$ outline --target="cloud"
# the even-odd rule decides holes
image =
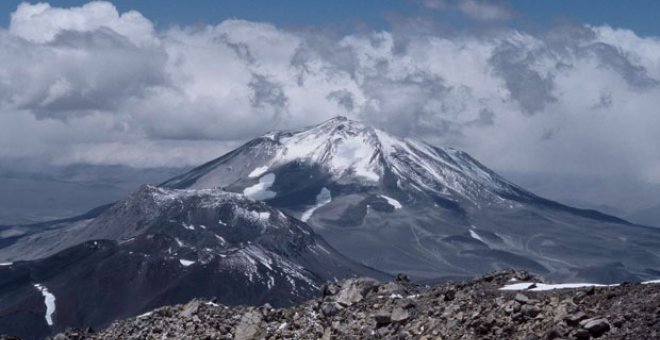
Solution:
[[[33,42],[42,43],[50,42],[61,33],[66,31],[85,32],[94,31],[103,28],[109,29],[130,40],[136,44],[147,44],[153,42],[153,24],[136,11],[129,11],[120,15],[114,6],[110,2],[94,1],[79,7],[65,8],[54,8],[46,3],[38,3],[33,5],[28,3],[21,3],[11,16],[10,29],[11,33]]]
[[[421,0],[420,2],[426,7],[433,9],[439,10],[443,10],[447,8],[448,4],[446,0]]]
[[[138,12],[119,13],[110,3],[94,2],[84,6],[64,9],[42,4],[21,4],[13,15],[9,29],[0,29],[0,146],[0,158],[43,158],[59,163],[127,164],[133,166],[195,165],[219,155],[246,140],[273,129],[298,128],[341,114],[370,122],[392,132],[466,150],[486,164],[500,170],[531,172],[540,171],[571,174],[628,175],[659,183],[660,154],[659,117],[660,41],[657,37],[640,37],[631,31],[601,26],[560,26],[537,34],[504,27],[481,33],[396,30],[343,34],[279,28],[271,24],[229,19],[214,25],[157,29]]]
[[[458,9],[465,14],[474,19],[488,21],[493,21],[506,20],[511,18],[512,14],[510,10],[502,5],[492,1],[472,0],[460,0],[457,5]]]
[[[499,1],[483,0],[418,0],[423,6],[432,10],[444,11],[451,10],[456,11],[474,20],[483,21],[501,21],[510,19],[514,16],[512,10]]]

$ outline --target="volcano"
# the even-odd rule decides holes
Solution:
[[[584,280],[607,282],[653,278],[660,274],[660,229],[632,224],[624,220],[595,211],[573,208],[538,196],[506,180],[464,152],[450,148],[442,148],[413,139],[398,138],[372,126],[342,117],[338,117],[302,130],[272,132],[257,138],[217,159],[163,183],[162,187],[184,189],[219,188],[265,202],[306,222],[340,252],[361,263],[391,273],[403,272],[417,278],[468,277],[493,270],[513,267],[527,270],[559,280]]]

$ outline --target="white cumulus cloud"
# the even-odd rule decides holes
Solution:
[[[579,174],[624,174],[660,183],[660,137],[657,133],[660,120],[657,109],[660,105],[660,39],[640,36],[631,31],[603,26],[561,26],[537,34],[504,27],[484,33],[446,33],[442,31],[377,31],[343,34],[279,28],[271,24],[229,19],[214,25],[158,29],[137,11],[119,13],[110,2],[93,2],[81,7],[59,8],[44,4],[21,4],[13,14],[9,28],[0,30],[0,141],[0,157],[44,157],[60,163],[128,164],[133,166],[194,165],[217,156],[241,142],[273,129],[303,127],[339,114],[373,123],[397,134],[421,138],[436,144],[459,147],[498,170],[539,171]],[[473,12],[493,20],[511,13],[482,8],[487,3],[474,0],[454,3],[481,7]]]

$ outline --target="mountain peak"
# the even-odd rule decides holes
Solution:
[[[361,122],[352,120],[342,116],[338,116],[312,127],[281,134],[277,140],[279,144],[275,154],[271,161],[271,165],[281,164],[293,161],[302,161],[320,165],[328,170],[336,177],[342,177],[347,174],[351,174],[363,179],[377,182],[382,174],[382,169],[378,162],[381,146],[376,129]]]
[[[304,133],[310,133],[318,135],[325,134],[331,135],[340,134],[349,134],[353,135],[360,134],[366,134],[373,133],[376,129],[369,125],[357,120],[352,120],[344,116],[337,116],[316,125],[292,132],[293,134]]]
[[[365,123],[342,116],[338,116],[313,126],[296,130],[273,132],[256,139],[236,150],[189,173],[164,183],[165,186],[176,188],[202,188],[235,186],[244,179],[258,178],[260,187],[269,187],[279,180],[278,169],[294,164],[321,169],[329,174],[337,183],[381,186],[385,181],[402,186],[400,190],[425,191],[453,199],[466,199],[470,201],[504,192],[510,193],[518,191],[514,187],[467,155],[454,149],[437,147],[418,140],[398,137]],[[266,199],[273,198],[273,191],[256,190],[260,193],[267,193]]]

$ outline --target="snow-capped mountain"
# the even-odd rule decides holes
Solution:
[[[440,148],[416,140],[398,138],[376,128],[340,116],[308,129],[268,133],[219,158],[164,183],[162,187],[183,189],[218,188],[244,194],[252,199],[266,202],[308,223],[334,247],[349,257],[390,273],[404,272],[420,278],[467,276],[505,267],[525,269],[560,279],[584,279],[603,282],[652,278],[660,274],[660,230],[633,225],[623,220],[594,211],[571,208],[539,197],[505,180],[463,152],[449,148]]]
[[[317,296],[320,288],[326,282],[354,276],[369,276],[384,279],[386,275],[350,261],[338,253],[304,223],[264,203],[248,199],[242,195],[224,192],[217,189],[195,190],[173,190],[144,185],[127,198],[106,209],[96,217],[55,224],[48,230],[22,236],[0,250],[0,329],[5,333],[41,338],[65,327],[102,327],[115,319],[134,316],[162,305],[186,302],[194,298],[216,298],[224,304],[242,304],[259,305],[267,302],[275,306],[284,306]]]
[[[274,184],[273,170],[295,163],[304,166],[317,167],[335,182],[341,184],[359,184],[365,186],[377,186],[384,182],[395,181],[400,188],[404,186],[421,191],[428,190],[447,197],[461,197],[468,200],[493,199],[499,194],[518,194],[519,190],[473,159],[465,153],[450,148],[442,149],[411,139],[397,138],[373,127],[340,116],[305,130],[289,132],[273,132],[256,139],[235,151],[190,172],[163,183],[164,187],[189,188],[228,187],[243,179],[258,178],[259,183],[243,190],[247,196],[257,199],[271,199],[277,195],[268,189]]]

